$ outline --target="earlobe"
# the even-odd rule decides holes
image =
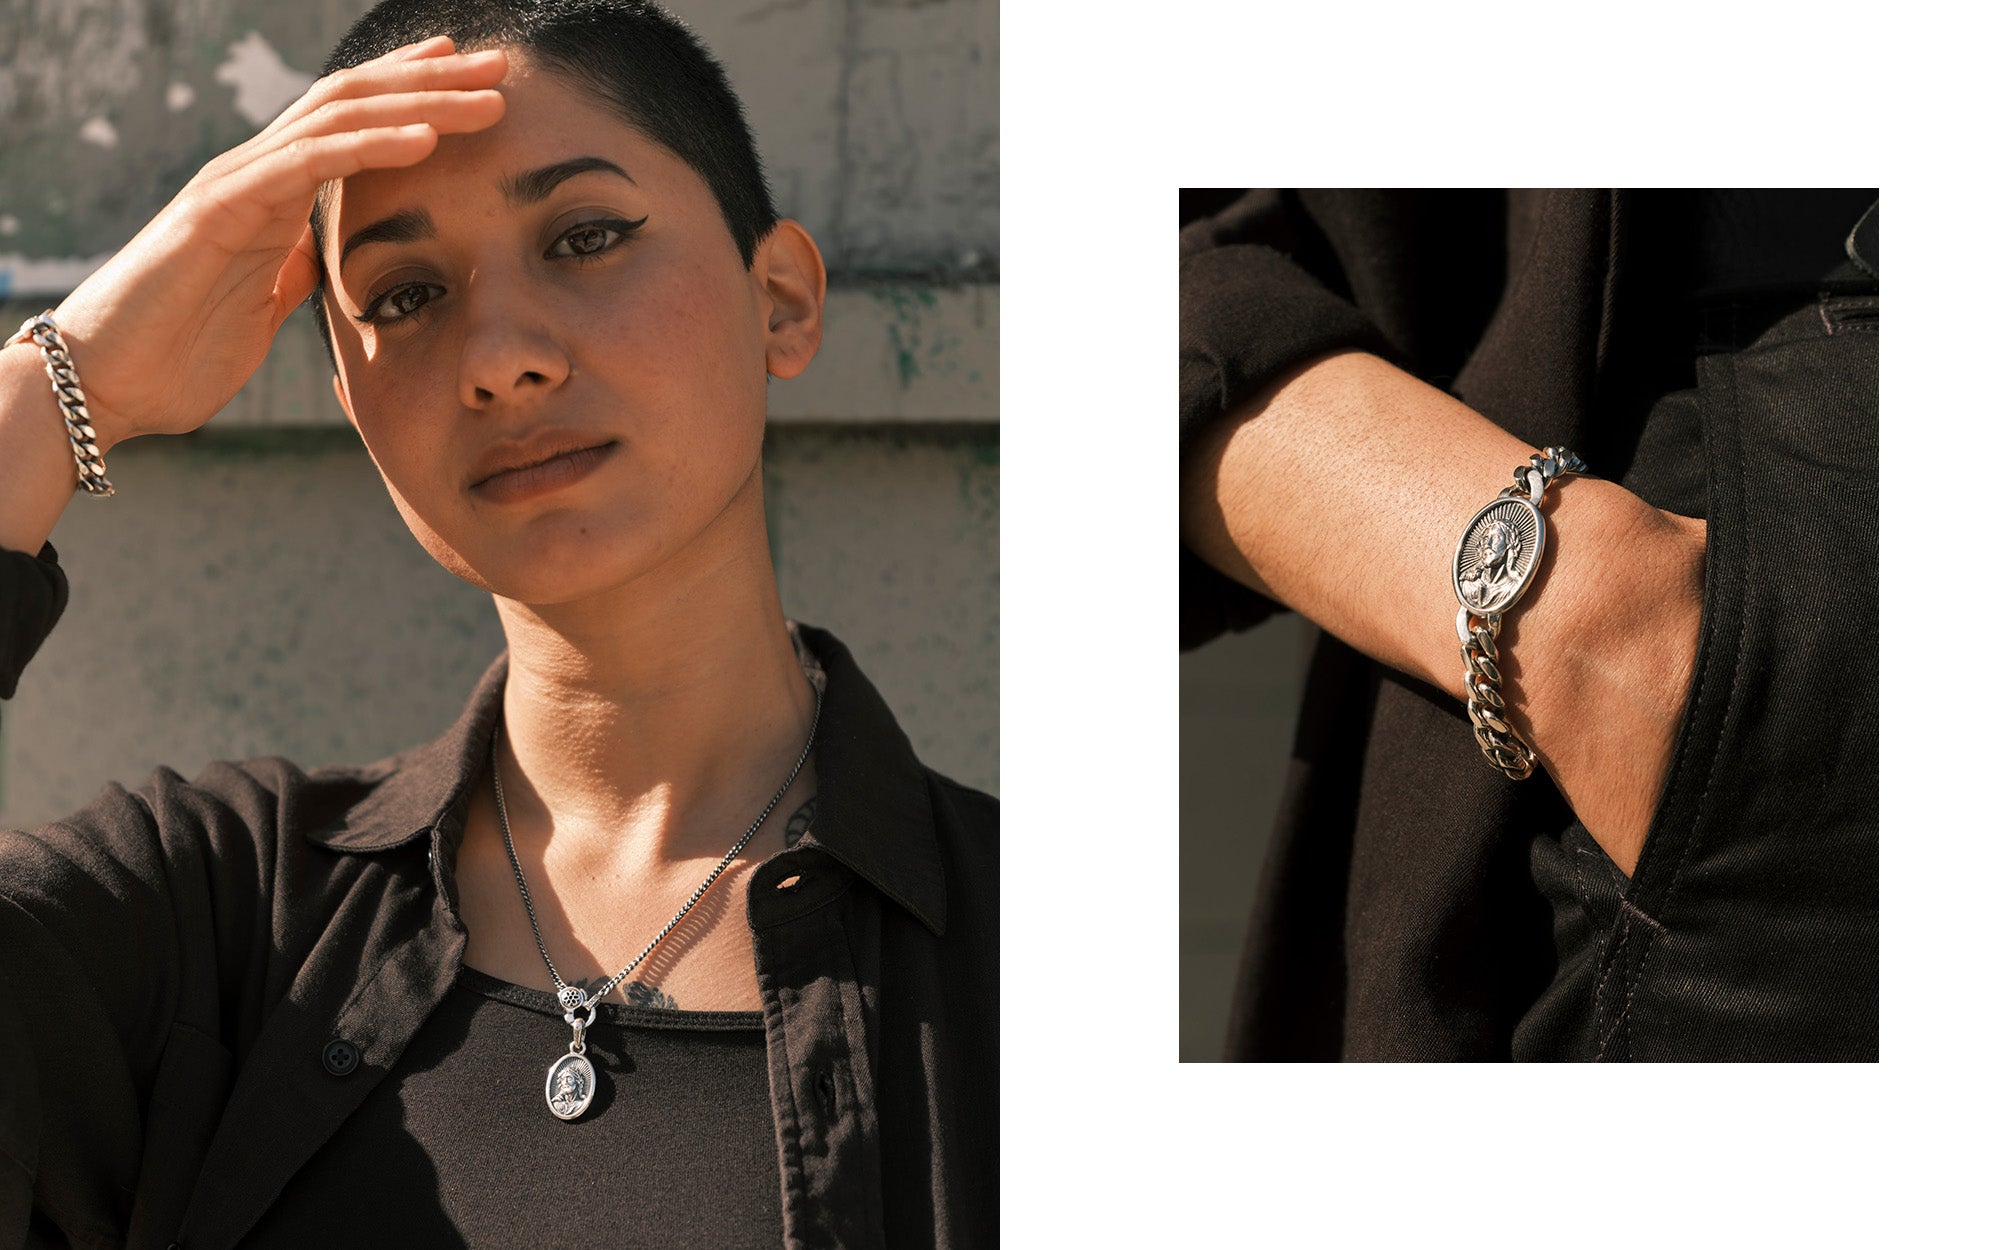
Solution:
[[[756,272],[770,306],[766,335],[766,373],[779,378],[792,378],[800,375],[816,354],[821,338],[826,285],[825,263],[810,235],[795,221],[787,219],[779,221],[759,248]]]
[[[353,411],[342,377],[337,370],[331,376],[332,387],[338,402],[350,425],[358,429],[354,416]]]

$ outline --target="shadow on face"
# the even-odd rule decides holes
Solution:
[[[768,376],[796,377],[817,350],[826,276],[816,247],[797,223],[779,222],[747,267],[709,187],[687,163],[563,77],[510,48],[503,118],[478,133],[444,136],[431,156],[413,167],[355,175],[333,190],[324,203],[326,302],[339,397],[413,533],[439,563],[470,583],[525,603],[575,602],[673,564],[679,577],[760,557],[767,567],[758,466]]]

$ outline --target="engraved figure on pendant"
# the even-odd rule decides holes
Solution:
[[[1462,574],[1460,584],[1464,600],[1473,608],[1484,608],[1501,599],[1511,591],[1516,578],[1516,567],[1521,548],[1521,541],[1513,526],[1497,518],[1486,530],[1482,540],[1475,545],[1476,559],[1468,575]]]
[[[550,1109],[558,1117],[566,1120],[575,1118],[587,1108],[594,1093],[594,1079],[586,1059],[572,1055],[557,1061],[548,1077],[547,1096]]]

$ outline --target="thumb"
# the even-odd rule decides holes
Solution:
[[[273,329],[303,301],[322,280],[322,271],[312,231],[308,224],[279,268],[273,293],[276,306]]]

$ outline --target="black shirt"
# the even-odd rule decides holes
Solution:
[[[234,1246],[287,1199],[287,1189],[394,1069],[458,981],[466,940],[448,873],[505,688],[506,655],[490,666],[457,722],[435,741],[365,766],[304,769],[277,757],[213,764],[191,781],[163,767],[134,789],[113,784],[75,815],[31,831],[0,831],[0,1244]],[[805,626],[801,636],[826,669],[813,829],[751,874],[748,909],[764,1024],[768,1105],[786,1246],[996,1246],[998,1239],[998,802],[924,768],[876,691],[833,635]],[[0,692],[8,692],[67,600],[64,576],[50,546],[35,556],[0,549]],[[496,1188],[490,1206],[521,1202]]]

